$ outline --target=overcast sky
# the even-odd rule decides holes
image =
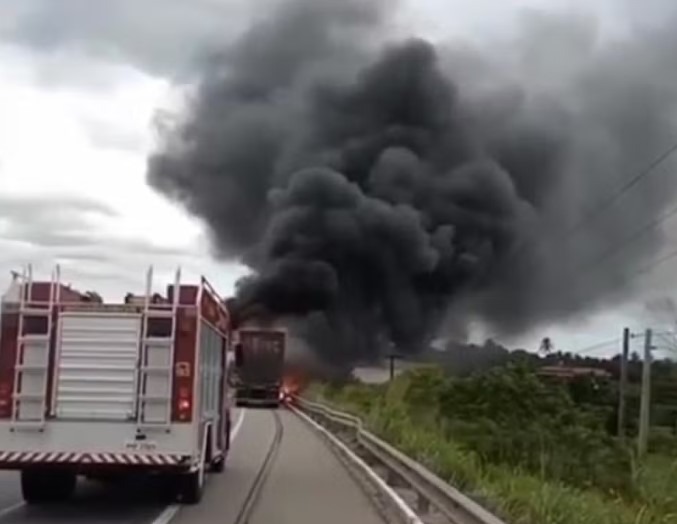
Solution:
[[[246,0],[118,0],[109,3],[87,0],[1,0],[0,5],[0,289],[8,285],[9,270],[31,261],[40,275],[45,277],[56,260],[60,261],[64,278],[79,288],[95,289],[109,298],[120,298],[128,291],[141,292],[146,265],[155,264],[161,285],[179,263],[189,278],[204,273],[224,295],[230,294],[234,281],[246,271],[240,265],[211,261],[208,244],[200,225],[145,185],[145,161],[153,142],[152,125],[155,109],[173,101],[171,86],[177,82],[190,82],[202,56],[232,40],[256,16],[263,16],[265,2],[256,1],[257,13],[248,12]],[[593,12],[604,31],[622,30],[629,20],[640,24],[651,10],[637,10],[629,0],[418,0],[405,2],[398,20],[402,29],[440,39],[488,39],[514,31],[525,8]],[[553,327],[529,335],[519,342],[533,348],[542,335],[549,334],[562,349],[581,348],[617,337],[628,317],[638,330],[647,322],[637,313],[618,310],[591,317],[589,323]],[[668,264],[661,271],[672,271]]]

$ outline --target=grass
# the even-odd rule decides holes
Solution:
[[[438,418],[426,414],[413,420],[411,410],[405,401],[410,383],[403,377],[387,387],[350,385],[343,388],[314,386],[307,395],[332,404],[338,408],[361,416],[371,430],[510,523],[523,524],[677,524],[677,460],[663,456],[652,456],[641,465],[632,464],[633,496],[593,486],[582,487],[525,469],[516,464],[492,463],[467,446],[445,436]]]

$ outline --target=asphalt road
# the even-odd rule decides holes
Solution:
[[[253,515],[252,524],[292,524],[301,523],[344,524],[349,523],[372,524],[383,524],[366,496],[322,440],[301,420],[289,411],[281,412],[285,432],[279,457],[264,489],[259,503]]]
[[[228,524],[233,522],[260,467],[273,438],[275,421],[268,410],[248,410],[244,414],[223,474],[210,474],[203,501],[197,506],[168,507],[162,501],[159,489],[148,483],[128,484],[117,488],[84,481],[79,484],[76,498],[66,505],[47,508],[30,508],[20,505],[19,476],[15,473],[0,473],[0,524],[75,523],[104,524]],[[326,445],[305,423],[290,412],[279,410],[285,430],[280,450],[252,517],[251,524],[344,524],[348,522],[359,524],[383,524],[369,501]]]

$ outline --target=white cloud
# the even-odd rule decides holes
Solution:
[[[10,269],[31,261],[42,276],[49,276],[49,265],[57,260],[62,264],[64,277],[72,280],[74,285],[98,289],[108,296],[120,297],[127,291],[141,292],[145,267],[152,263],[158,264],[158,280],[168,277],[175,265],[181,264],[192,279],[205,272],[218,284],[224,294],[231,292],[234,279],[244,271],[241,267],[211,262],[201,225],[147,187],[145,180],[146,155],[152,145],[151,124],[154,112],[169,89],[168,82],[129,68],[123,71],[115,65],[115,82],[89,89],[67,84],[48,90],[25,55],[19,60],[4,48],[0,55],[4,67],[0,67],[0,245],[0,287],[7,284]]]

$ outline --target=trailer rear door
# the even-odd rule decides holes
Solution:
[[[55,394],[53,400],[54,415],[58,418],[78,419],[131,420],[136,416],[136,384],[142,322],[142,313],[105,311],[69,312],[61,312],[59,319],[58,333]]]
[[[282,381],[286,333],[278,330],[258,329],[240,330],[240,340],[242,345],[243,363],[240,369],[240,376],[243,381],[250,384],[275,384]]]

